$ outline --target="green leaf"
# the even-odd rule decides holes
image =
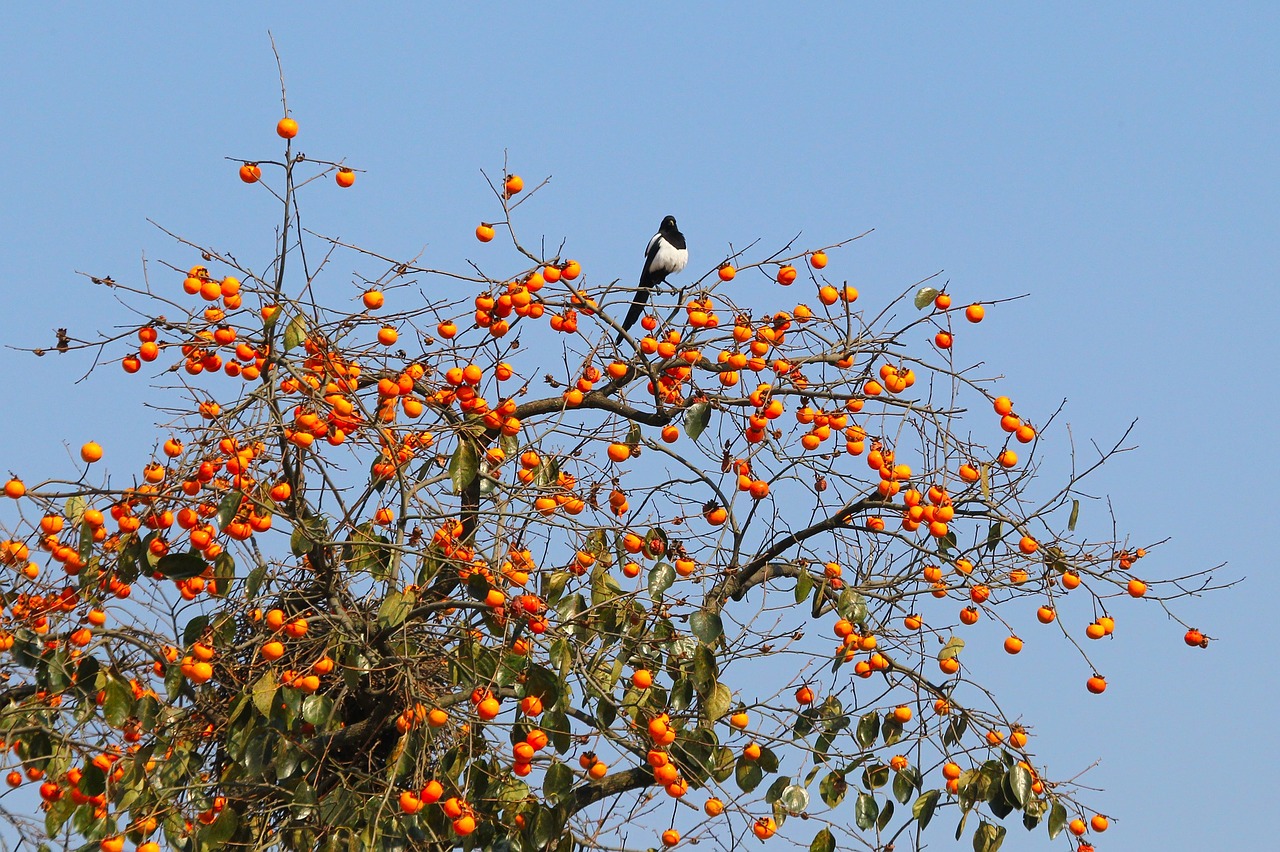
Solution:
[[[914,304],[916,308],[922,310],[931,305],[939,294],[939,292],[936,288],[929,286],[925,286],[918,291],[914,298]]]
[[[837,601],[837,609],[843,618],[856,624],[861,624],[866,622],[868,615],[868,611],[865,597],[850,586],[846,585],[842,591]]]
[[[461,494],[475,479],[478,474],[479,466],[479,455],[475,442],[463,436],[449,463],[448,470],[454,494]]]
[[[718,667],[713,653],[704,645],[699,645],[694,653],[693,684],[699,696],[703,697],[711,694],[717,684]]]
[[[835,852],[836,847],[834,837],[828,828],[823,828],[815,836],[810,846],[810,852]]]
[[[56,837],[60,834],[62,827],[75,809],[76,806],[70,795],[64,795],[49,806],[45,819],[46,837]]]
[[[573,788],[573,771],[561,762],[554,762],[547,771],[547,777],[543,781],[543,794],[549,798],[560,798]]]
[[[155,566],[156,570],[170,579],[181,580],[198,576],[204,572],[208,566],[203,557],[198,552],[188,552],[184,553],[171,553],[159,558]]]
[[[694,686],[690,677],[678,677],[673,684],[668,702],[670,709],[676,712],[684,712],[693,703]],[[656,706],[656,697],[649,702],[650,706]],[[651,689],[649,693],[656,693],[657,689]]]
[[[945,535],[937,540],[937,552],[945,557],[949,551],[954,550],[957,544],[957,538],[954,530],[949,530]]]
[[[1030,772],[1020,764],[1015,764],[1009,771],[1007,776],[1009,791],[1018,807],[1024,807],[1032,795],[1032,788],[1034,781]]]
[[[869,830],[875,823],[879,810],[875,797],[868,793],[859,793],[855,805],[855,824],[862,830]]]
[[[711,410],[708,402],[698,402],[690,406],[686,412],[684,424],[685,433],[692,440],[696,441],[705,430],[709,423]]]
[[[1072,508],[1068,523],[1068,531],[1074,531],[1078,522],[1080,507],[1080,503],[1079,499],[1074,499],[1072,502]]]
[[[758,764],[765,773],[774,773],[778,771],[779,767],[779,761],[774,751],[765,745],[761,750],[761,755],[757,762]]]
[[[94,542],[94,529],[87,523],[80,524],[80,536],[78,548],[78,553],[79,557],[82,562],[88,562],[92,554]]]
[[[119,679],[112,677],[107,681],[103,706],[104,718],[112,728],[121,728],[132,714],[133,706],[133,699],[131,687]]]
[[[1004,827],[982,821],[974,835],[973,844],[974,852],[996,852],[1002,844],[1007,831]]]
[[[648,590],[651,597],[654,601],[660,601],[667,590],[673,585],[676,575],[674,568],[671,564],[664,561],[658,563],[650,570],[648,580]]]
[[[891,714],[886,714],[881,729],[881,734],[885,745],[890,746],[901,740],[903,732],[903,723],[897,720],[897,718]]]
[[[947,641],[937,654],[937,658],[940,662],[946,660],[958,657],[965,646],[964,640],[955,636],[950,636]]]
[[[243,493],[238,490],[232,490],[226,494],[219,503],[215,516],[218,529],[223,531],[238,512],[243,501]]]
[[[97,766],[91,763],[84,767],[81,779],[78,786],[81,792],[89,796],[102,794],[106,788],[106,778],[104,772]]]
[[[871,711],[860,717],[856,730],[856,738],[860,746],[864,749],[868,749],[876,742],[879,724],[879,714],[875,711]]]
[[[415,597],[394,590],[383,599],[383,603],[378,609],[378,628],[385,629],[401,626],[412,610]]]
[[[295,819],[304,820],[311,816],[317,804],[317,797],[314,789],[306,780],[301,780],[294,789],[291,808]],[[286,775],[292,775],[291,769]]]
[[[825,804],[829,807],[834,808],[843,800],[848,788],[847,781],[844,774],[839,772],[831,772],[825,776],[819,785],[819,794]]]
[[[376,579],[386,579],[390,575],[391,557],[388,539],[376,531],[373,522],[368,521],[359,525],[354,529],[350,538],[342,547],[342,557],[350,571],[371,573]]]
[[[865,788],[871,790],[876,790],[888,783],[890,768],[886,765],[881,764],[879,765],[869,766],[864,769],[862,781]]]
[[[267,570],[266,565],[260,563],[255,568],[250,571],[246,581],[245,594],[248,599],[252,599],[256,597],[266,576]]]
[[[921,781],[920,772],[914,766],[907,766],[896,774],[893,784],[894,797],[902,804],[906,804],[910,798],[913,791],[919,788]]]
[[[307,331],[305,318],[300,314],[293,316],[286,328],[284,336],[284,350],[289,351],[296,347],[305,340]]]
[[[747,760],[739,757],[735,770],[735,780],[740,789],[744,792],[749,793],[755,790],[762,781],[764,776],[761,768],[756,762]]]
[[[327,531],[325,523],[322,518],[312,516],[300,519],[295,525],[290,540],[291,552],[298,557],[310,553],[315,546],[325,541],[327,537]]]
[[[732,707],[732,693],[727,685],[717,682],[713,690],[704,700],[703,705],[705,718],[712,722],[725,716]]]
[[[928,824],[932,817],[940,797],[940,790],[929,790],[918,797],[912,807],[912,814],[923,830]]]
[[[988,552],[994,552],[1002,538],[1002,522],[997,521],[990,524],[985,545]]]
[[[1067,825],[1068,814],[1065,808],[1060,802],[1054,801],[1052,806],[1047,824],[1048,835],[1051,840],[1056,838]]]
[[[807,599],[814,585],[812,575],[807,571],[799,571],[795,588],[795,602],[800,603]]]
[[[304,721],[317,727],[321,727],[327,723],[332,715],[334,706],[333,700],[325,695],[313,694],[306,697],[303,701],[301,714]]]
[[[705,610],[700,610],[692,614],[689,622],[692,632],[704,643],[712,646],[723,633],[723,624],[719,615]]]
[[[224,551],[217,556],[214,562],[214,578],[216,582],[216,597],[227,597],[230,591],[235,578],[235,560],[228,552]]]
[[[73,527],[79,527],[83,522],[84,516],[87,506],[85,499],[81,496],[76,495],[68,498],[65,503],[64,508],[64,514]]]
[[[252,700],[259,713],[265,717],[270,717],[274,705],[274,701],[279,685],[273,672],[269,667],[258,681],[252,686]]]
[[[886,800],[883,805],[876,822],[876,827],[878,831],[884,831],[892,819],[895,811],[895,806],[893,800]]]
[[[205,848],[217,848],[221,846],[234,835],[238,826],[238,817],[234,808],[226,808],[221,811],[213,822],[199,831],[199,843]]]

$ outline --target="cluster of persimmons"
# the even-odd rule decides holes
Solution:
[[[447,276],[403,262],[364,282],[347,308],[319,305],[310,281],[290,291],[283,268],[297,250],[286,231],[266,275],[213,251],[177,268],[163,302],[185,304],[185,317],[142,303],[147,320],[112,339],[124,373],[170,377],[168,410],[184,405],[126,488],[100,477],[104,447],[85,442],[75,480],[9,478],[0,643],[10,694],[0,729],[14,760],[9,786],[37,783],[51,835],[66,825],[104,850],[158,850],[161,829],[170,843],[308,846],[341,836],[406,839],[436,848],[508,838],[518,848],[548,848],[560,836],[588,846],[621,829],[596,802],[627,799],[621,813],[651,820],[664,847],[738,828],[766,842],[800,814],[820,820],[812,849],[834,848],[840,831],[888,843],[903,824],[925,826],[940,807],[1008,814],[1083,838],[1110,825],[1034,764],[1028,728],[971,688],[963,631],[995,620],[1007,654],[1022,652],[1018,613],[1074,639],[1057,615],[1077,599],[1091,614],[1080,635],[1102,641],[1117,629],[1112,600],[1161,596],[1168,584],[1132,575],[1148,548],[1078,539],[1074,479],[1039,504],[1030,496],[1040,432],[1005,396],[953,364],[966,329],[984,321],[992,302],[953,306],[949,292],[921,285],[893,302],[907,317],[861,313],[862,293],[827,270],[842,243],[752,259],[733,253],[649,312],[623,346],[610,346],[628,291],[591,285],[586,263],[525,250],[511,214],[529,195],[517,174],[493,186],[504,217],[474,229],[483,245],[505,230],[512,238],[508,272]],[[243,162],[239,180],[258,185],[279,168],[287,213],[304,160],[289,149],[283,163]],[[812,301],[758,313],[746,303],[809,286]],[[448,281],[452,297],[426,301],[405,283],[417,276]],[[780,643],[800,659],[779,669],[759,660]],[[811,621],[829,624],[837,645],[802,636]],[[353,168],[307,160],[352,188]],[[1085,655],[1089,693],[1108,686]],[[965,407],[976,401],[982,417],[958,429]],[[286,116],[276,133],[292,141],[300,127]],[[974,848],[997,836],[984,818]],[[856,784],[854,816],[837,808]],[[1209,638],[1188,628],[1185,644],[1205,647]],[[808,807],[811,784],[828,810]]]

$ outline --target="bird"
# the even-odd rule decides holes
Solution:
[[[645,253],[645,260],[636,293],[617,338],[616,345],[621,345],[625,337],[625,332],[632,327],[639,318],[653,289],[665,282],[668,275],[681,272],[688,263],[688,253],[684,236],[679,230],[674,216],[667,215],[662,220],[658,230],[649,241]]]

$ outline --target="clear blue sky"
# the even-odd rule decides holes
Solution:
[[[181,258],[146,216],[183,235],[260,260],[270,247],[264,196],[246,192],[223,156],[252,159],[277,152],[278,86],[266,31],[276,35],[304,150],[369,169],[339,203],[321,203],[306,224],[398,257],[425,249],[432,265],[454,269],[475,246],[469,230],[494,209],[478,169],[500,174],[504,148],[525,179],[555,178],[525,222],[608,278],[634,276],[641,247],[663,213],[677,214],[699,271],[750,238],[777,245],[800,230],[815,244],[876,228],[843,258],[852,283],[888,294],[942,268],[960,297],[1032,296],[992,312],[971,352],[1007,376],[1021,409],[1049,412],[1063,399],[1077,446],[1113,441],[1135,417],[1137,451],[1118,459],[1092,486],[1111,495],[1119,522],[1140,542],[1173,536],[1146,572],[1177,575],[1224,562],[1245,584],[1179,610],[1218,640],[1206,653],[1181,646],[1181,629],[1150,607],[1129,607],[1103,657],[1111,686],[1100,699],[1083,693],[1078,666],[1026,652],[994,686],[1037,724],[1043,757],[1061,766],[1103,762],[1086,777],[1116,820],[1099,849],[1262,849],[1275,844],[1266,821],[1277,758],[1274,561],[1270,490],[1280,478],[1275,442],[1277,367],[1274,302],[1280,262],[1277,165],[1280,7],[1266,3],[956,4],[704,4],[426,5],[411,12],[321,3],[11,9],[0,37],[3,187],[0,203],[0,344],[51,346],[58,325],[81,335],[128,316],[73,272],[138,278],[142,257]],[[152,420],[117,369],[75,387],[86,359],[0,352],[5,383],[0,466],[35,477],[70,470],[66,448],[92,438],[143,458],[137,437]],[[1047,849],[1044,835],[1011,827],[1004,849]],[[1060,428],[1045,454],[1067,452],[1067,433]],[[950,847],[948,828],[939,824],[934,849]]]

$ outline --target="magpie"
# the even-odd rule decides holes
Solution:
[[[674,217],[669,215],[664,217],[657,232],[650,240],[646,248],[645,261],[635,296],[622,325],[623,332],[631,328],[639,318],[653,289],[665,282],[668,275],[681,272],[687,264],[688,253],[684,236],[679,230]],[[616,342],[620,346],[625,336],[620,331]]]

